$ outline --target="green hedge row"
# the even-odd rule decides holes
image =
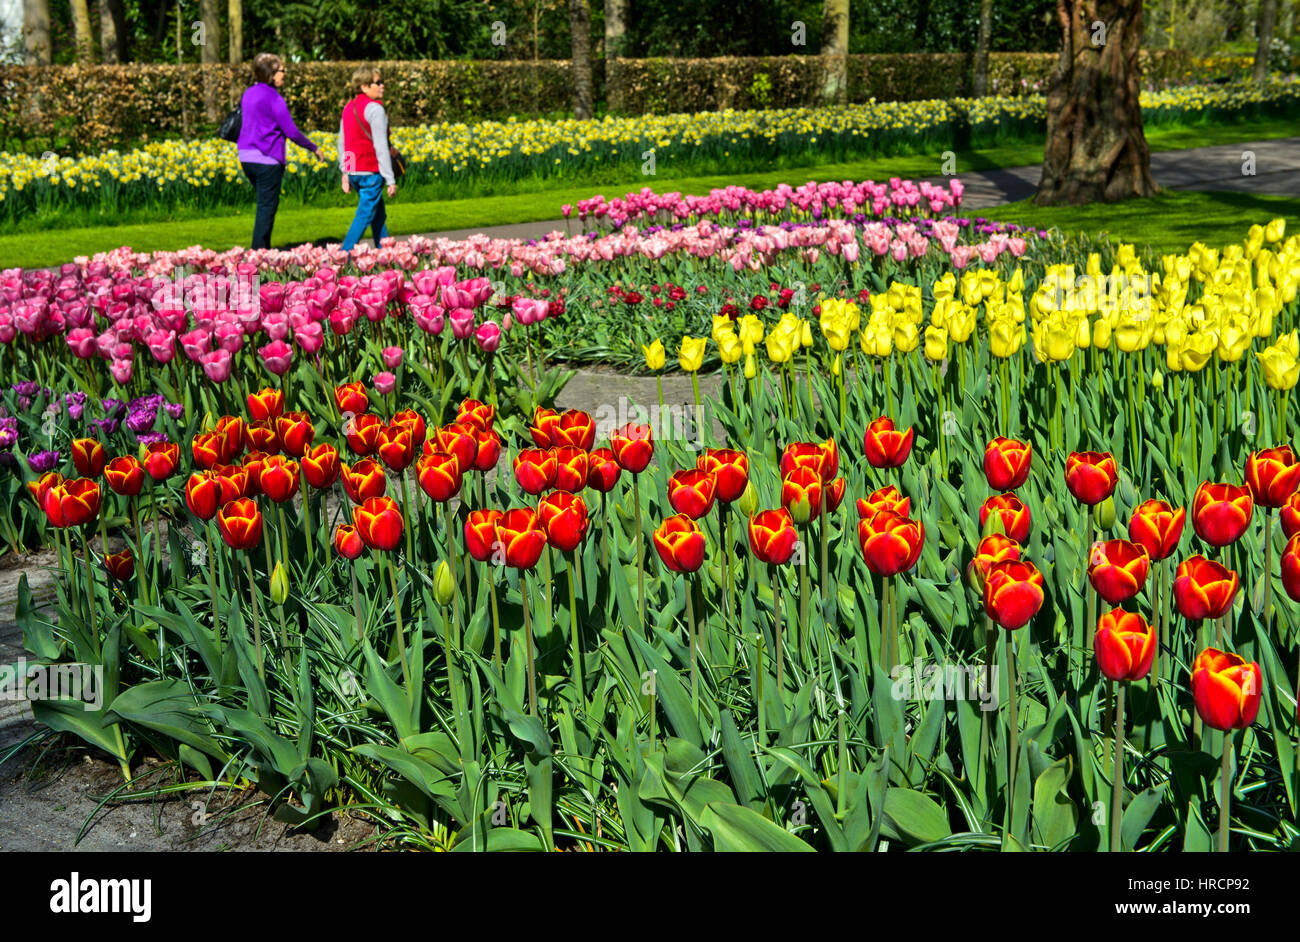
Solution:
[[[0,66],[0,149],[29,151],[88,152],[164,136],[209,134],[251,80],[247,65]],[[822,92],[823,60],[816,56],[742,58],[615,60],[607,79],[604,61],[594,62],[596,97],[613,113],[632,114],[816,105]],[[557,116],[570,110],[570,64],[566,59],[534,62],[414,61],[380,63],[386,82],[386,97],[396,123],[407,125],[509,117]],[[970,55],[961,54],[849,55],[847,63],[849,101],[951,98],[970,94]],[[335,128],[355,62],[290,63],[284,93],[296,121],[307,130]],[[1041,91],[1056,54],[995,53],[990,56],[990,93],[1002,95]],[[1144,82],[1155,85],[1213,79],[1214,66],[1177,51],[1143,52]]]

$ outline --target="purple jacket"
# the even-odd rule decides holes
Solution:
[[[249,87],[244,93],[241,100],[241,127],[237,145],[240,151],[255,150],[282,164],[286,162],[286,137],[313,153],[319,148],[297,128],[290,115],[285,100],[275,88],[265,83],[258,83]]]

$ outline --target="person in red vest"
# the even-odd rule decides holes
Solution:
[[[363,236],[367,227],[371,228],[376,247],[388,235],[383,191],[386,185],[388,198],[395,197],[397,187],[390,154],[387,114],[381,102],[384,86],[380,71],[372,64],[362,64],[352,75],[352,88],[356,94],[343,108],[339,134],[339,149],[343,192],[348,193],[355,187],[359,196],[358,209],[342,245],[344,251],[350,251]]]

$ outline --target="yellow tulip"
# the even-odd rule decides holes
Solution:
[[[916,324],[909,320],[895,323],[893,331],[893,340],[895,348],[901,353],[910,353],[918,347],[920,342],[920,333]]]
[[[1025,334],[1023,327],[1011,318],[1000,318],[989,325],[989,341],[991,354],[1000,358],[1008,358],[1018,352],[1024,342]]]
[[[848,347],[852,334],[844,317],[829,319],[822,315],[820,326],[830,348],[837,352],[841,352]]]
[[[757,374],[756,358],[753,353],[748,353],[745,358],[744,371],[744,375],[746,379],[754,379]]]
[[[666,359],[665,347],[660,339],[656,339],[648,346],[642,345],[642,349],[645,357],[645,361],[648,369],[653,371],[657,371],[663,369]]]
[[[1151,330],[1149,321],[1144,323],[1129,315],[1121,319],[1114,329],[1114,335],[1117,348],[1121,351],[1127,353],[1133,353],[1145,348],[1149,344]]]
[[[1217,350],[1218,356],[1225,362],[1238,362],[1252,343],[1253,336],[1247,324],[1237,319],[1228,319],[1219,330]]]
[[[1286,219],[1279,217],[1270,221],[1265,228],[1265,238],[1271,242],[1277,242],[1281,241],[1285,233]]]
[[[767,335],[766,342],[766,348],[769,361],[778,364],[783,364],[789,361],[793,354],[796,339],[790,330],[774,330]]]
[[[701,368],[705,354],[707,342],[707,338],[695,338],[688,336],[683,336],[679,356],[679,365],[684,372],[691,373],[696,372]]]
[[[1269,387],[1278,390],[1288,390],[1294,387],[1300,377],[1300,359],[1297,355],[1297,332],[1293,331],[1282,337],[1274,344],[1267,347],[1261,352],[1255,353],[1263,369],[1266,382]]]
[[[946,329],[932,324],[925,329],[924,336],[924,356],[931,361],[938,362],[948,358],[948,333]]]
[[[741,342],[735,331],[728,327],[718,331],[715,335],[715,341],[719,348],[721,358],[724,364],[732,364],[738,362],[743,354],[743,350]]]
[[[739,336],[746,354],[752,354],[757,343],[761,342],[764,336],[764,327],[760,318],[753,314],[747,314],[739,320]]]
[[[711,337],[717,343],[721,331],[733,329],[733,321],[726,314],[721,315],[714,315],[712,321]]]
[[[1181,349],[1182,368],[1190,372],[1198,371],[1204,367],[1214,352],[1217,345],[1216,338],[1210,333],[1194,333],[1188,335]]]
[[[812,347],[813,343],[813,336],[810,322],[805,320],[801,322],[801,328],[800,341],[803,347],[808,348]]]

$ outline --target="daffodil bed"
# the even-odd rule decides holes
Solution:
[[[857,157],[974,148],[1041,136],[1046,111],[1043,96],[874,103],[825,108],[710,112],[581,121],[516,120],[442,124],[393,129],[393,142],[409,160],[404,189],[410,199],[455,198],[544,186],[548,182],[580,182],[621,170],[627,177],[665,170],[676,176],[698,173],[729,173],[848,160]],[[113,150],[86,157],[0,153],[0,231],[42,231],[50,227],[119,223],[124,215],[152,209],[160,219],[175,211],[250,205],[251,188],[240,167],[234,145],[218,139],[160,141],[128,152]],[[1267,84],[1188,86],[1142,93],[1143,124],[1151,128],[1294,116],[1300,108],[1300,83],[1280,79]],[[337,132],[332,128],[310,134],[329,161],[318,165],[302,150],[290,146],[283,190],[285,204],[341,205],[346,202],[338,187]]]
[[[119,253],[56,273],[21,273],[7,302],[36,326],[12,335],[5,354],[28,381],[4,395],[19,452],[10,463],[7,536],[58,545],[64,573],[50,608],[20,591],[18,618],[33,660],[103,667],[103,710],[69,699],[35,699],[38,718],[116,757],[127,777],[145,749],[173,758],[201,788],[251,778],[276,796],[277,816],[305,827],[340,803],[381,821],[387,841],[432,849],[1286,849],[1297,840],[1296,662],[1300,651],[1300,473],[1288,396],[1300,375],[1300,239],[1275,220],[1234,244],[1149,259],[1129,247],[1026,240],[1022,251],[929,254],[895,262],[891,251],[819,255],[802,290],[772,277],[782,249],[683,258],[672,279],[651,250],[607,259],[524,253],[481,278],[488,244],[371,249],[349,270],[326,248],[225,259],[195,250],[181,282],[151,281],[178,259]],[[566,374],[554,361],[594,272],[608,267],[623,296],[646,274],[669,300],[748,298],[735,312],[682,306],[678,366],[694,375],[715,355],[723,364],[722,394],[691,409],[549,411]],[[106,349],[49,321],[89,293],[93,312],[119,332]],[[654,371],[671,355],[652,339],[670,318],[652,303],[643,353]],[[122,362],[140,342],[160,365],[126,375]],[[185,336],[134,338],[137,315]],[[241,294],[239,276],[284,277]]]

